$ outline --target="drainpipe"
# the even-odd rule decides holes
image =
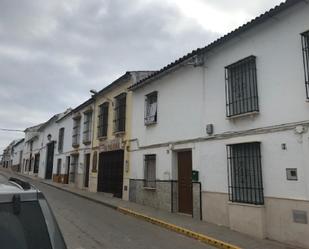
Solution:
[[[94,96],[93,111],[93,115],[92,130],[91,148],[92,153],[94,149],[94,145],[95,131],[94,133],[95,129],[96,119],[95,120],[96,116],[96,111],[95,113],[96,105],[96,99]],[[90,155],[90,161],[91,169],[90,168],[89,166],[89,172],[90,170],[92,171],[93,165],[93,160],[91,160],[92,158]]]

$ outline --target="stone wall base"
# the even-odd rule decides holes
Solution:
[[[130,179],[129,198],[130,201],[140,204],[163,210],[171,212],[178,212],[178,185],[177,181],[156,181],[156,188],[145,188],[143,180]],[[201,203],[200,199],[201,195],[200,188],[200,183],[193,183],[192,189],[193,199],[193,213],[192,215],[194,218],[201,219]]]
[[[229,227],[234,230],[260,238],[267,238],[279,241],[294,246],[309,248],[309,201],[265,197],[265,205],[250,205],[238,203],[232,203],[228,201],[228,195],[223,193],[207,192],[202,192],[203,220],[213,223]],[[294,215],[301,214],[296,221]]]

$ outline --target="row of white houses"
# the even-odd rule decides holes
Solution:
[[[54,116],[46,123],[26,129],[21,171],[88,190],[108,192],[117,197],[172,212],[186,213],[195,218],[229,227],[234,230],[262,238],[269,238],[297,246],[309,248],[309,89],[309,2],[305,0],[289,0],[285,2],[205,47],[194,51],[156,72],[128,72],[76,108]]]

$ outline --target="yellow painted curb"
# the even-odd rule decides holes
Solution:
[[[170,230],[174,231],[187,236],[198,240],[202,242],[213,246],[222,249],[241,249],[240,247],[221,241],[205,235],[198,233],[192,231],[175,225],[170,223],[165,222],[161,220],[136,212],[126,208],[120,207],[116,208],[121,212],[125,214],[128,214],[142,219],[154,224],[159,225]]]

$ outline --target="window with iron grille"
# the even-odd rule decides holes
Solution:
[[[72,155],[71,158],[71,162],[69,176],[69,182],[74,183],[75,181],[75,175],[77,171],[78,165],[79,156],[77,155]]]
[[[91,135],[92,119],[92,112],[88,111],[90,112],[85,112],[84,115],[83,132],[83,143],[90,143],[91,141]]]
[[[228,184],[229,200],[233,202],[245,203],[259,205],[264,204],[262,176],[261,162],[260,143],[258,142],[251,143],[247,143],[228,145],[227,148],[228,170]]]
[[[247,113],[259,111],[258,96],[257,84],[256,65],[256,56],[250,56],[226,67],[225,68],[226,90],[226,116],[230,117]]]
[[[145,103],[145,125],[153,124],[157,122],[157,92],[153,92],[147,95],[146,94]]]
[[[306,31],[308,32],[305,32],[301,35],[302,41],[303,61],[304,67],[305,78],[306,94],[307,99],[309,99],[309,31]]]
[[[57,170],[56,174],[59,176],[61,174],[61,170],[62,160],[60,157],[57,161]]]
[[[60,154],[63,150],[64,137],[65,127],[64,129],[63,127],[59,129],[58,138],[58,151]]]
[[[151,188],[155,188],[156,186],[156,155],[152,154],[150,155],[145,155],[144,158],[144,187]]]
[[[107,136],[108,124],[108,118],[109,104],[110,103],[106,102],[99,106],[98,127],[98,137],[105,137]]]
[[[73,120],[73,125],[72,142],[72,146],[74,147],[79,146],[80,138],[80,128],[81,118],[79,117],[74,119]]]
[[[114,125],[114,131],[117,132],[124,132],[125,130],[126,112],[126,93],[123,93],[115,97],[115,107],[114,112],[115,110]]]

